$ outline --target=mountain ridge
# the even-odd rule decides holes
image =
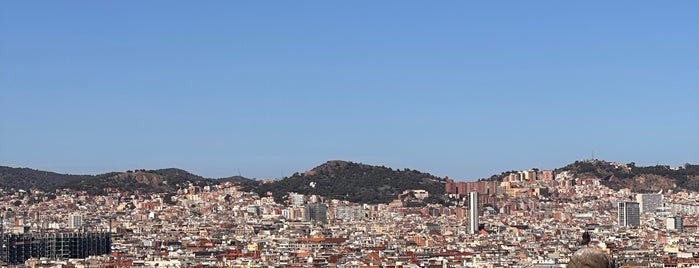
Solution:
[[[167,168],[152,170],[139,169],[122,172],[111,172],[95,175],[82,175],[64,174],[27,168],[17,168],[0,166],[0,189],[11,190],[22,190],[38,189],[44,191],[51,191],[64,188],[87,191],[92,194],[102,194],[110,190],[149,192],[173,192],[190,185],[200,186],[211,185],[225,181],[237,184],[245,191],[252,191],[261,196],[272,195],[277,201],[284,202],[288,191],[308,195],[315,195],[361,203],[388,203],[406,190],[427,190],[432,197],[426,202],[440,202],[439,196],[444,193],[444,179],[431,174],[406,168],[400,169],[341,160],[329,160],[307,171],[295,173],[277,180],[256,180],[238,176],[234,176],[215,179],[203,177],[179,168]],[[602,184],[616,190],[628,188],[635,192],[655,192],[677,188],[690,191],[699,191],[699,165],[686,164],[681,167],[673,168],[661,165],[642,167],[634,163],[622,164],[600,160],[581,160],[556,169],[557,173],[568,172],[573,179],[599,179]],[[515,171],[507,171],[486,179],[500,181],[504,175]]]

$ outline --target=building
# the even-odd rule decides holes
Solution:
[[[309,204],[305,205],[304,210],[304,220],[309,221],[327,223],[327,208],[325,204],[319,203],[311,203],[313,204]]]
[[[555,178],[555,172],[552,170],[542,170],[540,173],[539,178],[540,180],[547,181],[553,181]]]
[[[289,193],[289,200],[291,201],[291,205],[295,207],[302,207],[305,203],[305,197],[303,194],[293,193]]]
[[[469,195],[469,232],[472,234],[476,234],[479,230],[479,224],[478,219],[479,215],[478,200],[478,193],[476,192],[470,192]]]
[[[636,197],[636,202],[638,202],[640,206],[640,210],[642,214],[643,213],[654,212],[656,208],[661,207],[662,207],[662,194],[637,194]]]
[[[457,194],[458,192],[456,183],[452,180],[447,177],[445,179],[445,192],[448,194]]]
[[[624,201],[626,202],[618,202],[618,216],[619,226],[637,227],[641,226],[640,225],[640,207],[638,202]]]
[[[537,174],[536,170],[532,170],[521,171],[522,176],[525,181],[537,180]]]
[[[681,232],[682,232],[684,228],[683,223],[683,218],[680,216],[676,216],[674,217],[670,217],[666,219],[666,224],[667,230],[675,230]]]
[[[80,228],[83,224],[83,216],[78,214],[70,214],[68,220],[68,227],[72,229]]]
[[[90,256],[102,255],[111,253],[111,237],[110,233],[78,233],[70,232],[68,233],[16,234],[2,234],[1,238],[3,251],[0,254],[0,260],[13,265],[21,264],[29,258],[47,258],[55,260],[60,259],[67,259],[86,258]]]
[[[489,196],[497,194],[497,189],[500,184],[500,181],[484,181],[462,182],[453,182],[453,180],[447,180],[445,185],[445,189],[446,193],[451,194],[458,194],[462,196],[466,196],[471,192],[478,192],[479,195],[485,196]]]
[[[363,207],[359,206],[337,206],[339,207],[335,207],[335,219],[350,220],[354,220],[361,219],[365,216]]]

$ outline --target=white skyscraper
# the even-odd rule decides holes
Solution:
[[[470,192],[469,195],[469,232],[472,234],[476,234],[479,230],[479,224],[478,219],[479,215],[478,200],[478,193],[476,192]]]

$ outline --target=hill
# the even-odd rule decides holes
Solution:
[[[596,178],[601,179],[602,184],[617,190],[624,188],[628,188],[635,192],[643,193],[663,191],[680,189],[699,192],[699,165],[686,164],[681,167],[675,168],[661,165],[651,166],[636,166],[635,163],[623,164],[616,163],[599,160],[587,160],[585,161],[577,161],[557,170],[557,173],[567,171],[579,178]]]
[[[220,181],[227,182],[231,182],[236,185],[240,187],[242,191],[252,191],[258,187],[260,183],[256,180],[240,176],[233,176],[229,177],[226,177],[218,179]]]
[[[172,168],[167,169],[151,170],[137,170],[133,171],[108,173],[78,180],[73,180],[61,186],[72,189],[88,191],[87,192],[93,194],[103,194],[108,189],[116,189],[122,191],[126,191],[133,192],[137,191],[142,192],[174,192],[181,188],[187,187],[190,183],[197,186],[213,185],[217,182],[212,179],[207,179],[197,175],[192,174],[184,170]]]
[[[382,166],[374,166],[344,161],[329,161],[317,167],[303,173],[297,173],[279,180],[260,184],[254,191],[263,196],[271,192],[275,199],[279,202],[283,200],[288,192],[294,192],[302,194],[323,196],[327,198],[345,200],[360,203],[389,203],[405,190],[412,189],[420,189],[428,191],[432,197],[431,202],[437,202],[444,192],[444,180],[430,174],[408,169],[398,170]]]
[[[179,189],[191,185],[200,186],[213,185],[223,181],[230,181],[243,184],[251,180],[241,177],[233,177],[220,180],[204,178],[181,169],[172,168],[153,170],[139,170],[123,172],[113,172],[97,175],[70,175],[24,168],[16,168],[0,166],[0,188],[8,190],[31,189],[37,189],[48,192],[63,188],[86,191],[91,194],[104,194],[108,188],[121,191],[160,192],[173,192]]]
[[[74,180],[88,179],[94,177],[90,175],[76,175],[62,174],[46,171],[37,170],[28,168],[11,168],[13,167],[0,166],[0,189],[10,190],[13,189],[17,190],[21,189],[25,190],[34,189],[38,189],[44,191],[48,191]]]
[[[173,168],[153,170],[139,170],[123,172],[113,172],[97,175],[78,175],[62,174],[25,168],[16,168],[0,166],[0,189],[11,190],[21,190],[38,189],[48,192],[64,188],[87,191],[92,194],[103,194],[109,189],[124,191],[157,192],[170,193],[190,185],[200,186],[213,185],[227,180],[241,186],[243,191],[253,191],[264,197],[271,193],[278,202],[283,201],[288,192],[293,192],[361,203],[389,203],[405,190],[420,189],[430,192],[430,197],[426,202],[440,202],[444,191],[444,180],[430,174],[408,169],[394,169],[383,166],[375,166],[344,161],[329,161],[304,173],[297,173],[279,180],[261,182],[238,176],[216,179],[205,178],[180,169]],[[637,166],[633,163],[622,164],[598,160],[578,161],[556,170],[557,173],[568,172],[575,178],[599,178],[604,185],[614,189],[628,188],[635,192],[656,192],[663,190],[679,189],[699,192],[699,165],[686,164],[681,167],[673,168],[661,165],[644,167]],[[486,179],[500,181],[508,172],[504,172]]]

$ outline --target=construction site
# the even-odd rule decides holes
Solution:
[[[101,255],[111,253],[111,236],[109,232],[57,232],[55,233],[26,233],[22,234],[6,233],[2,233],[2,250],[0,254],[0,259],[6,264],[13,265],[22,264],[27,260],[31,258],[46,258],[54,260],[87,258],[89,256]]]

